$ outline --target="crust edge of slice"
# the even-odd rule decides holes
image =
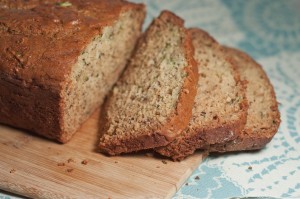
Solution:
[[[156,148],[156,152],[160,153],[160,154],[171,158],[175,161],[182,160],[188,156],[192,154],[198,149],[207,149],[211,144],[209,143],[217,142],[221,143],[221,140],[225,142],[229,140],[233,140],[237,138],[244,127],[246,122],[248,105],[247,100],[245,95],[246,83],[245,81],[241,81],[237,69],[237,67],[234,61],[224,53],[224,59],[232,65],[232,69],[234,73],[232,74],[237,84],[244,92],[242,93],[243,99],[240,104],[241,108],[241,116],[239,120],[232,122],[228,123],[225,125],[217,126],[207,129],[196,128],[192,130],[192,135],[186,136],[180,140],[180,147],[177,143],[167,145],[167,146]],[[192,28],[188,30],[192,34],[197,34],[197,32],[201,32],[209,41],[218,47],[220,51],[224,51],[221,45],[210,35],[205,31],[201,29],[197,28]],[[218,141],[213,141],[216,137]]]
[[[246,53],[240,50],[227,46],[223,46],[227,54],[236,54],[247,62],[251,62],[260,72],[263,77],[271,88],[271,96],[273,100],[271,107],[273,119],[273,124],[272,128],[262,130],[263,133],[258,137],[254,137],[251,135],[252,131],[251,129],[246,129],[248,130],[243,129],[239,137],[232,141],[225,143],[225,145],[219,144],[212,146],[209,150],[212,152],[222,153],[226,152],[241,151],[257,150],[261,149],[269,143],[277,132],[281,123],[280,114],[278,107],[278,103],[276,100],[275,90],[262,66]]]

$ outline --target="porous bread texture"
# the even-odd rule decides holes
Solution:
[[[280,114],[278,109],[278,105],[273,87],[261,66],[245,53],[236,49],[224,47],[227,54],[232,57],[236,64],[242,80],[248,81],[247,82],[246,96],[249,102],[249,106],[246,124],[240,135],[234,140],[220,145],[212,146],[209,151],[216,152],[238,151],[245,150],[254,150],[263,148],[272,138],[278,130],[280,123]]]
[[[200,29],[190,29],[195,49],[195,58],[198,63],[198,69],[200,74],[195,101],[193,108],[192,117],[187,128],[172,142],[166,146],[158,148],[155,150],[162,155],[170,157],[174,160],[180,160],[193,153],[197,149],[208,148],[210,145],[223,143],[236,138],[240,131],[244,127],[246,120],[247,102],[245,96],[245,88],[238,75],[234,65],[227,59],[220,45],[207,33]]]
[[[198,78],[196,63],[193,59],[193,51],[190,36],[184,28],[182,19],[167,11],[163,11],[158,18],[153,21],[140,41],[132,58],[124,73],[113,89],[106,102],[105,109],[106,125],[99,146],[102,151],[112,155],[156,147],[166,145],[185,128],[191,116],[191,111],[194,98],[196,94],[196,85]]]
[[[143,13],[132,11],[128,11],[120,14],[120,18],[118,20],[113,26],[104,27],[102,34],[95,37],[82,52],[73,68],[71,75],[71,80],[65,88],[64,95],[63,131],[66,133],[64,139],[68,140],[84,120],[85,121],[91,114],[103,101],[106,95],[116,81],[129,59],[140,32],[141,19],[143,19]]]

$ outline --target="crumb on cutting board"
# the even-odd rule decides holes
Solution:
[[[70,168],[65,170],[70,173],[75,169],[72,168]]]
[[[197,176],[196,175],[195,180],[199,180],[200,178],[201,177]]]
[[[69,158],[67,161],[68,163],[75,162],[72,158]]]
[[[15,173],[17,171],[15,169],[11,169],[10,172],[11,173]]]
[[[251,170],[252,170],[252,166],[249,166],[248,169]]]
[[[164,164],[167,164],[167,161],[166,160],[162,160],[163,165]]]
[[[86,159],[82,161],[81,164],[86,165],[88,164],[88,159],[87,161]]]
[[[65,163],[61,162],[62,163],[57,163],[57,166],[65,166]]]

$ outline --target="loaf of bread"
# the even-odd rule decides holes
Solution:
[[[141,31],[141,27],[145,16],[145,9],[143,5],[130,3],[118,0],[113,1],[107,0],[71,0],[59,3],[55,0],[42,1],[34,0],[20,0],[16,1],[0,1],[0,110],[0,123],[6,124],[38,133],[40,135],[63,142],[67,142],[79,127],[102,102],[107,93],[118,78],[130,57]]]
[[[245,127],[237,138],[224,144],[218,144],[211,146],[209,150],[212,152],[224,152],[233,151],[254,150],[263,148],[272,138],[278,130],[280,123],[280,116],[274,90],[266,74],[260,65],[245,53],[236,49],[225,47],[225,51],[227,55],[232,57],[236,64],[242,80],[247,81],[246,95],[249,105],[248,113]]]
[[[280,118],[274,90],[266,74],[258,63],[246,54],[238,50],[222,46],[207,33],[200,29],[185,30],[182,19],[168,11],[163,11],[159,17],[155,19],[140,39],[141,28],[145,15],[145,5],[129,3],[121,0],[72,0],[61,2],[54,0],[25,0],[9,1],[5,0],[0,3],[0,123],[28,130],[63,143],[67,142],[81,125],[104,100],[105,96],[109,93],[103,107],[103,127],[99,145],[100,150],[110,155],[114,155],[147,149],[153,149],[162,155],[170,157],[174,160],[180,160],[193,153],[197,149],[204,149],[213,152],[220,152],[261,149],[270,141],[279,128]],[[122,72],[127,63],[126,71]]]
[[[193,109],[193,114],[188,126],[173,142],[164,147],[157,148],[156,151],[162,155],[170,157],[174,160],[180,160],[193,153],[197,149],[204,149],[209,147],[209,145],[220,144],[235,139],[243,128],[246,122],[247,107],[247,103],[245,95],[245,87],[241,81],[235,65],[227,59],[222,47],[207,33],[200,29],[190,29],[192,36],[193,44],[195,48],[195,58],[198,63],[198,68],[200,75],[198,83],[197,92]]]
[[[198,79],[198,75],[196,63],[193,57],[194,52],[190,35],[190,33],[184,28],[182,19],[168,11],[164,11],[158,18],[153,21],[137,45],[135,53],[125,71],[110,94],[104,107],[105,111],[105,123],[103,132],[104,134],[101,138],[99,146],[102,151],[107,153],[113,155],[157,147],[166,145],[174,139],[187,126],[192,114],[192,108],[195,96]]]

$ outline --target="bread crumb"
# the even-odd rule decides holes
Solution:
[[[184,184],[187,186],[190,184],[186,183]]]
[[[81,164],[86,165],[88,164],[88,159],[87,161],[86,159],[82,161]]]
[[[189,94],[189,90],[187,89],[183,89],[183,92],[187,94]]]
[[[156,168],[160,168],[160,166],[156,166]]]
[[[57,166],[65,166],[65,163],[57,163]]]
[[[11,173],[15,173],[17,171],[15,169],[11,169],[10,172]]]
[[[198,175],[197,177],[196,175],[195,180],[199,180],[200,179]]]
[[[163,164],[167,164],[167,161],[163,160],[162,161]]]
[[[226,102],[229,102],[227,103],[231,102],[232,99],[229,97],[227,97]]]
[[[118,163],[118,161],[115,161],[115,163]]]
[[[75,169],[71,168],[66,170],[66,171],[70,173],[71,172]]]
[[[69,158],[67,161],[68,163],[75,162],[72,158]]]
[[[252,166],[249,166],[248,169],[251,170],[252,170]]]

